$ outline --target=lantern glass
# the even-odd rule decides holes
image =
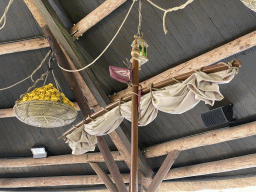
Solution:
[[[147,49],[148,48],[144,47],[144,56],[147,57]]]
[[[147,62],[148,61],[147,54],[147,49],[148,45],[146,41],[140,37],[137,39],[137,43],[139,51],[139,55],[138,59],[140,64],[140,66]],[[133,47],[135,43],[135,42],[134,40],[131,46]]]

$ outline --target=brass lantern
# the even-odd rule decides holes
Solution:
[[[138,58],[140,66],[141,68],[141,64],[142,65],[148,61],[147,54],[147,47],[149,46],[146,41],[139,36],[137,40],[137,44],[140,52],[140,54]],[[135,42],[134,40],[131,46],[133,47],[135,43]]]

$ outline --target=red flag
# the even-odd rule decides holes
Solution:
[[[118,67],[113,66],[109,66],[110,76],[114,79],[123,83],[127,83],[131,82],[132,78],[132,70],[130,69]]]

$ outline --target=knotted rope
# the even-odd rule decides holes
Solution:
[[[166,16],[168,12],[172,12],[175,11],[182,9],[183,9],[188,5],[194,1],[195,0],[189,0],[184,4],[180,6],[174,7],[175,8],[164,9],[154,3],[150,0],[147,0],[148,2],[157,8],[163,11],[164,11],[163,20],[163,28],[166,35],[168,31],[167,32],[166,25]]]

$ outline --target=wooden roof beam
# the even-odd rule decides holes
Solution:
[[[104,158],[106,164],[116,185],[117,189],[121,192],[127,192],[125,185],[119,170],[110,151],[106,142],[103,137],[104,136],[99,136],[101,137],[97,137],[98,143],[99,144],[97,144]]]
[[[55,13],[52,9],[49,4],[46,0],[41,1],[39,0],[34,0],[35,4],[38,8],[45,19],[51,30],[58,40],[66,52],[68,56],[77,69],[82,67],[86,62],[84,58],[81,53],[77,51],[77,47],[75,43],[68,33],[61,24]],[[108,98],[100,87],[95,77],[89,68],[88,70],[81,71],[81,75],[85,82],[80,81],[80,86],[84,86],[84,85],[88,86],[93,95],[97,100],[98,106],[104,106],[110,102]],[[119,150],[121,150],[121,154],[126,156],[124,158],[129,168],[130,162],[130,158],[127,157],[131,154],[126,150],[122,150],[127,147],[128,146],[121,141],[130,141],[126,138],[118,139],[119,135],[114,133],[109,135]],[[139,168],[145,176],[152,176],[153,172],[148,165],[144,157],[140,153],[140,161]],[[88,103],[91,102],[87,96]],[[37,18],[40,13],[36,13]],[[119,132],[123,132],[120,129]],[[115,137],[112,136],[115,134]]]
[[[78,37],[88,30],[96,24],[102,20],[111,13],[115,10],[125,2],[128,0],[106,0],[106,1],[102,3],[102,4],[89,14],[80,21],[74,26],[72,28],[70,31],[70,32],[74,37]]]
[[[151,78],[140,83],[142,86],[142,88],[146,88],[150,86],[153,82],[153,84],[163,81],[168,78],[174,77],[182,74],[197,70],[203,67],[208,66],[228,57],[253,47],[256,46],[256,31],[254,31],[237,39],[206,53],[179,65],[175,67],[169,69]],[[110,97],[111,101],[115,101],[118,100],[123,97],[130,94],[131,90],[131,88],[127,88],[127,89],[121,91],[115,94]]]
[[[189,177],[205,175],[217,173],[220,173],[256,167],[256,153],[248,155],[216,161],[205,163],[188,166],[179,168],[175,168],[170,170],[165,177],[164,180],[169,180]],[[91,185],[104,184],[102,180],[96,175],[84,175],[80,176],[67,176],[45,177],[23,178],[0,178],[0,188],[12,188],[33,187],[51,187],[55,186],[80,185]],[[130,180],[129,174],[122,174],[122,178],[125,183],[129,183],[129,178]],[[109,177],[113,180],[112,176],[110,174]]]
[[[21,40],[8,42],[4,42],[0,44],[0,55],[8,54],[13,53],[27,51],[31,50],[35,50],[49,47],[49,43],[48,43],[47,39],[44,38],[46,37],[37,37],[28,39]]]
[[[89,163],[90,165],[97,174],[101,179],[109,190],[112,192],[118,192],[118,191],[115,185],[109,177],[104,170],[102,170],[98,163],[91,163],[93,162]]]
[[[153,146],[147,148],[143,150],[146,158],[151,158],[161,156],[176,150],[181,151],[209,145],[212,145],[224,142],[243,138],[251,136],[256,135],[256,122],[249,123],[234,127],[229,127],[210,131],[178,139],[167,142]],[[44,166],[56,165],[71,164],[85,163],[94,162],[104,162],[104,159],[101,153],[88,153],[81,155],[77,156],[71,155],[51,156],[43,159],[23,158],[17,159],[0,159],[0,168],[10,168],[21,167]],[[116,151],[112,151],[111,153],[115,161],[123,161],[125,157],[123,157],[120,153]]]
[[[146,192],[156,192],[159,186],[162,182],[168,172],[176,159],[178,156],[180,152],[181,151],[176,150],[174,151],[173,151],[168,154],[160,168],[154,177],[151,183],[147,189]]]

